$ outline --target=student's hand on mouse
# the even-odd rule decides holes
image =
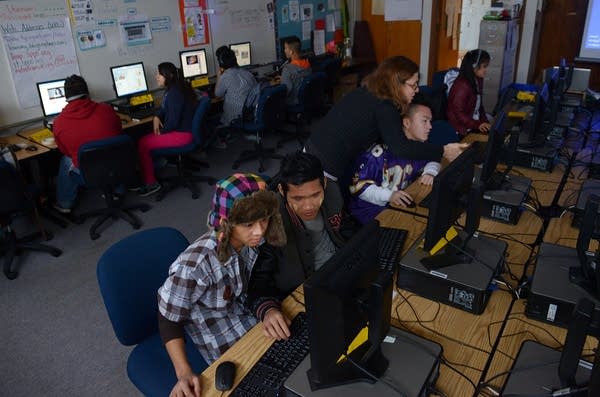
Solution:
[[[488,132],[491,126],[491,124],[486,122],[479,125],[478,130],[481,132]]]
[[[429,174],[423,174],[419,179],[419,183],[423,185],[431,186],[433,183],[434,176],[433,176]]]
[[[262,321],[264,328],[264,334],[277,340],[287,339],[291,335],[289,329],[290,321],[281,311],[276,308],[270,308],[266,313]]]
[[[178,377],[178,381],[173,388],[168,397],[201,397],[201,383],[200,376],[191,372]]]
[[[458,157],[469,145],[469,143],[452,143],[444,145],[443,150],[443,157],[449,161],[451,162],[452,161]]]
[[[390,195],[389,203],[397,207],[407,207],[410,203],[414,202],[412,198],[409,194],[404,191],[400,190],[401,191],[397,191],[393,192],[391,196]]]
[[[154,116],[153,119],[153,131],[156,135],[160,135],[160,129],[161,129],[163,125],[162,122],[158,116]]]

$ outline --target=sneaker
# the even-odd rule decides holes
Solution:
[[[157,182],[155,183],[150,185],[146,185],[141,188],[138,192],[139,196],[144,197],[151,195],[157,192],[161,189],[161,185]]]
[[[56,203],[54,203],[53,206],[54,209],[59,212],[65,214],[70,214],[72,210],[70,209],[72,208],[66,208],[62,207]]]
[[[144,186],[143,185],[139,185],[139,186],[128,187],[127,190],[131,192],[138,192],[143,189]]]
[[[212,145],[217,149],[227,149],[227,144],[225,140],[221,140],[219,139]]]

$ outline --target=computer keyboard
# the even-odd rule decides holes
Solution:
[[[129,114],[131,118],[134,118],[140,120],[144,118],[149,117],[154,115],[155,111],[153,108],[145,108],[143,109],[138,109],[134,111],[130,111]]]
[[[282,390],[285,381],[302,361],[309,352],[309,336],[306,312],[299,312],[292,321],[290,328],[291,335],[288,340],[276,341],[265,353],[242,380],[233,392],[232,396],[244,397],[267,396],[278,396]]]
[[[408,232],[407,230],[394,228],[380,227],[380,236],[378,248],[378,256],[381,270],[394,271],[396,268],[405,243]]]

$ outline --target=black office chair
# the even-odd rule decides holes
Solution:
[[[304,146],[304,140],[308,137],[309,132],[305,127],[311,123],[314,116],[318,115],[321,110],[323,109],[327,76],[324,72],[315,72],[304,78],[299,88],[298,95],[298,104],[288,107],[287,112],[288,116],[288,120],[296,125],[295,133],[283,138],[278,141],[277,146],[280,147],[286,142],[293,140],[298,140],[301,148]]]
[[[321,71],[326,74],[326,78],[324,87],[325,97],[325,105],[329,108],[333,105],[334,91],[335,86],[338,84],[342,63],[342,59],[337,57],[329,57],[321,62],[319,69],[313,68],[314,71]]]
[[[197,199],[199,196],[199,190],[195,182],[206,182],[212,186],[217,180],[213,177],[194,174],[193,171],[201,167],[210,167],[207,163],[195,160],[191,160],[188,155],[194,152],[200,148],[204,140],[202,135],[204,124],[204,118],[211,104],[210,98],[206,96],[201,99],[196,108],[192,123],[192,131],[193,139],[190,144],[182,146],[156,149],[152,151],[152,156],[161,156],[174,159],[177,167],[177,175],[169,178],[161,178],[162,189],[157,194],[156,201],[162,200],[168,192],[178,187],[187,187],[192,193],[192,199]]]
[[[94,240],[100,237],[98,230],[101,225],[110,218],[115,219],[121,218],[130,223],[134,229],[139,229],[143,223],[132,211],[138,209],[144,212],[149,211],[150,205],[143,203],[125,204],[124,198],[116,197],[115,191],[118,187],[139,186],[139,164],[135,143],[128,135],[120,135],[86,143],[80,147],[78,154],[80,172],[85,182],[85,186],[89,188],[98,188],[102,190],[106,206],[78,215],[77,218],[82,221],[91,217],[98,217],[90,229],[90,237]]]
[[[45,252],[49,253],[53,256],[57,257],[63,254],[61,250],[45,244],[34,243],[33,240],[43,236],[47,241],[52,237],[50,233],[45,231],[38,222],[40,231],[23,237],[17,237],[12,227],[12,222],[14,218],[28,211],[33,210],[37,220],[37,214],[35,204],[33,197],[34,189],[27,189],[17,171],[13,165],[3,160],[0,160],[0,254],[4,259],[3,270],[6,277],[11,280],[15,279],[18,275],[18,272],[11,269],[14,257],[27,250]]]
[[[255,141],[253,150],[247,150],[241,153],[239,157],[234,161],[232,168],[237,169],[242,162],[258,158],[259,164],[258,172],[264,172],[264,161],[266,158],[281,159],[282,156],[276,153],[274,149],[267,149],[263,147],[263,136],[266,131],[278,130],[285,120],[286,104],[286,88],[280,84],[278,85],[264,87],[261,91],[254,111],[252,120],[239,119],[234,121],[231,126],[244,132],[252,135]]]

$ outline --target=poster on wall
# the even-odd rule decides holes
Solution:
[[[206,13],[206,0],[179,0],[179,5],[184,45],[186,47],[194,46],[209,43],[208,20]]]

